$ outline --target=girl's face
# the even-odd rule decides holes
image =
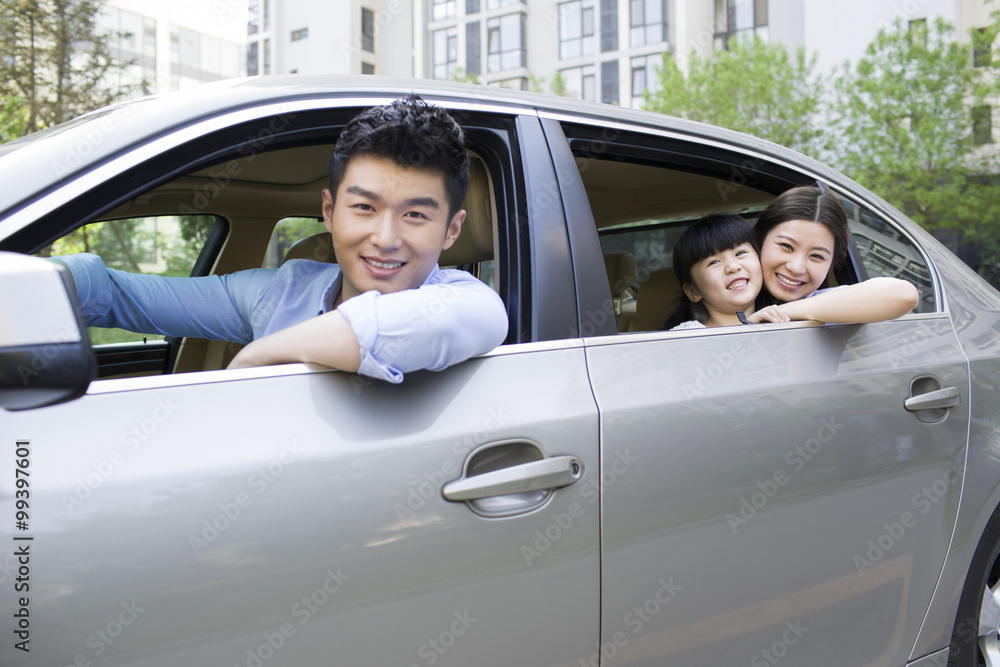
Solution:
[[[832,265],[835,245],[833,234],[821,223],[803,220],[792,220],[779,224],[769,232],[762,245],[760,258],[764,283],[771,295],[780,301],[787,302],[800,299],[810,294],[822,285]]]
[[[703,302],[711,317],[711,324],[722,324],[720,317],[734,318],[737,311],[753,312],[753,305],[762,285],[760,259],[750,244],[742,244],[736,247],[711,255],[696,263],[691,270],[692,283],[683,285],[685,293],[692,302]]]

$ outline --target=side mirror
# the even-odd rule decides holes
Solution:
[[[95,359],[85,324],[76,302],[75,293],[68,270],[56,262],[9,252],[0,252],[0,407],[10,410],[32,409],[75,399],[84,393],[94,376]]]

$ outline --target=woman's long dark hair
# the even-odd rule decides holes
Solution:
[[[757,249],[763,248],[767,235],[780,224],[793,220],[813,221],[823,225],[829,230],[834,239],[833,268],[840,268],[847,258],[849,239],[847,216],[838,198],[830,191],[813,186],[800,186],[788,190],[777,196],[760,215],[754,227]],[[768,291],[765,283],[757,301],[758,308],[779,303]]]
[[[714,254],[745,244],[749,245],[759,252],[753,229],[741,216],[734,214],[714,214],[699,220],[686,229],[678,239],[673,251],[673,268],[681,288],[686,284],[693,284],[691,270],[697,263]],[[706,315],[703,306],[694,306],[682,289],[680,305],[666,321],[663,328],[668,330],[679,324],[693,319],[704,320]]]

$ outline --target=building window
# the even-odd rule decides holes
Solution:
[[[263,0],[263,31],[268,31],[270,28],[270,0]]]
[[[248,5],[248,15],[247,34],[252,35],[258,33],[260,26],[260,0],[249,0]]]
[[[374,13],[371,9],[362,8],[361,13],[361,46],[362,50],[372,53],[375,51],[374,40]]]
[[[993,142],[992,131],[992,107],[988,105],[979,105],[972,108],[973,142],[978,145],[988,144]]]
[[[715,0],[716,48],[721,50],[728,49],[729,40],[735,37],[739,38],[757,36],[766,41],[768,40],[768,21],[767,0]]]
[[[580,67],[564,69],[560,73],[564,81],[567,96],[590,101],[596,101],[596,65],[586,65]]]
[[[973,63],[975,67],[989,67],[992,61],[992,45],[989,40],[989,29],[985,28],[977,28],[972,31],[973,47]]]
[[[482,73],[481,62],[481,34],[479,21],[475,21],[467,24],[466,31],[466,71],[468,75],[478,76]]]
[[[267,75],[271,74],[270,42],[269,38],[263,41],[263,74]]]
[[[515,5],[520,4],[524,0],[487,0],[487,9],[490,10],[497,9],[503,7]]]
[[[361,67],[361,73],[364,75],[375,75],[375,65],[364,62],[362,62]]]
[[[630,63],[631,67],[631,108],[642,109],[645,104],[645,91],[656,92],[659,88],[659,79],[656,68],[662,65],[662,54],[653,54],[646,56],[632,58]]]
[[[466,9],[465,13],[468,15],[478,13],[480,10],[480,0],[466,0]]]
[[[248,44],[247,51],[247,74],[251,76],[259,75],[258,58],[259,43],[256,40]]]
[[[455,18],[456,14],[456,0],[432,0],[432,21],[438,21]]]
[[[595,9],[594,0],[574,0],[558,5],[560,52],[559,59],[567,59],[594,54],[595,40]]]
[[[613,60],[601,63],[601,101],[610,104],[617,104],[619,100],[619,87],[618,64],[618,60]]]
[[[432,33],[433,47],[433,78],[438,79],[449,79],[457,67],[458,53],[457,27],[446,28]]]
[[[615,51],[618,50],[618,4],[617,0],[601,0],[601,52]]]
[[[291,32],[291,41],[298,41],[303,40],[308,38],[308,28],[303,28]]]
[[[637,47],[666,41],[666,13],[665,8],[666,0],[630,0],[630,43],[632,47]]]
[[[505,70],[523,66],[525,61],[524,42],[524,14],[517,13],[489,19],[487,23],[488,49],[488,71],[493,72]]]
[[[909,21],[908,26],[908,35],[911,43],[922,47],[926,47],[927,33],[927,23],[925,18],[921,18],[919,19],[914,19]]]

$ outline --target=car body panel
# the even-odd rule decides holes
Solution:
[[[780,639],[788,627],[808,628],[808,641],[782,658],[785,664],[902,664],[910,654],[918,619],[922,619],[948,549],[958,507],[964,468],[969,392],[965,360],[947,317],[935,315],[872,325],[811,329],[758,326],[753,333],[671,336],[588,346],[588,364],[602,416],[602,458],[607,476],[615,458],[627,451],[636,460],[635,470],[606,485],[604,496],[603,642],[620,630],[627,640],[609,665],[745,663]],[[930,373],[966,399],[939,423],[924,424],[902,407],[913,377]],[[672,581],[678,590],[668,603],[647,605],[659,581]],[[846,631],[855,641],[837,642]],[[827,646],[821,654],[806,647]]]
[[[30,435],[32,485],[32,662],[70,665],[78,655],[143,665],[253,663],[247,653],[282,640],[281,664],[327,664],[332,650],[344,664],[510,664],[560,664],[587,650],[599,638],[599,504],[591,502],[570,510],[579,492],[572,486],[556,491],[542,507],[520,515],[490,519],[442,498],[439,487],[460,475],[464,463],[477,449],[512,440],[536,443],[546,456],[574,455],[584,463],[580,489],[599,472],[596,409],[585,374],[581,348],[503,353],[439,373],[414,373],[399,387],[337,372],[308,371],[254,378],[237,371],[232,381],[202,383],[191,373],[187,383],[136,391],[100,391],[111,380],[94,382],[95,393],[65,405],[4,416],[4,433]],[[117,619],[124,606],[141,609],[117,642],[93,634]],[[2,563],[14,564],[10,526],[4,526]],[[0,648],[2,664],[22,664],[10,641]],[[13,595],[0,596],[0,613],[9,618],[15,613]],[[537,374],[529,387],[510,385],[504,378]],[[4,480],[14,478],[12,456],[0,462]],[[0,512],[13,517],[13,496],[5,493]],[[553,639],[540,647],[533,639],[544,625]],[[393,641],[372,641],[379,628],[391,633]],[[64,424],[74,424],[75,437],[66,437]],[[369,411],[373,402],[384,408],[378,417]]]
[[[966,572],[987,522],[1000,502],[1000,397],[1000,296],[929,235],[875,195],[816,161],[754,137],[655,114],[480,86],[369,77],[263,77],[214,84],[189,93],[122,105],[17,145],[0,147],[0,249],[31,253],[77,226],[105,215],[174,211],[210,184],[222,192],[203,211],[226,217],[232,228],[214,264],[220,272],[252,267],[278,214],[314,215],[326,176],[315,160],[353,111],[413,91],[449,109],[474,139],[472,148],[488,167],[496,202],[496,284],[510,314],[510,336],[502,348],[439,373],[413,372],[398,386],[299,365],[95,381],[77,401],[24,412],[0,412],[0,433],[32,449],[31,655],[0,645],[1,664],[217,664],[586,665],[861,664],[938,664],[946,653]],[[863,325],[764,325],[718,331],[619,333],[601,252],[601,220],[588,199],[603,184],[587,173],[580,138],[639,161],[712,176],[771,195],[794,184],[822,182],[843,198],[874,213],[927,269],[926,309],[894,321]],[[532,452],[549,459],[570,455],[582,463],[582,477],[540,499],[530,494],[479,505],[444,500],[443,486],[468,474],[529,459]],[[17,574],[13,455],[0,464],[0,616],[11,618],[21,604],[11,591]],[[955,389],[960,402],[937,421],[922,421],[902,406],[921,377]],[[308,145],[311,160],[272,178],[257,156]],[[238,201],[259,176],[263,200],[240,209]],[[215,179],[219,167],[233,168],[244,190]]]

